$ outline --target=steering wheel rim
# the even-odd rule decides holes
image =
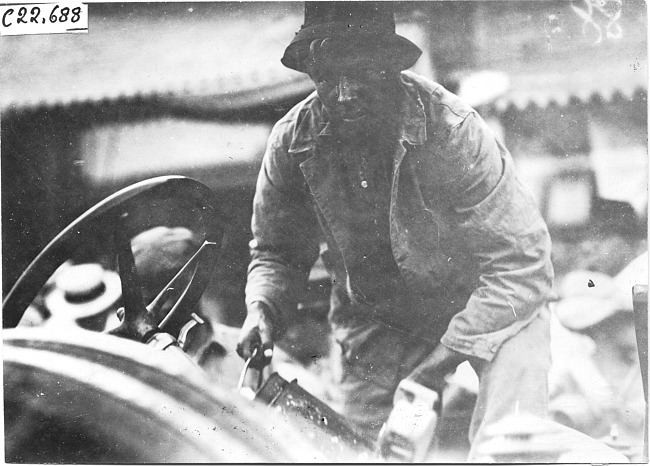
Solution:
[[[163,196],[180,199],[194,204],[202,210],[201,219],[204,229],[204,240],[219,245],[204,252],[204,259],[199,264],[194,279],[187,292],[183,297],[184,303],[194,303],[200,298],[208,283],[220,251],[226,218],[218,208],[212,191],[200,182],[183,176],[162,176],[139,182],[122,189],[93,206],[62,230],[36,257],[21,275],[3,300],[3,328],[12,328],[17,326],[26,310],[48,279],[56,270],[85,239],[91,238],[105,221],[111,219],[115,221],[148,197]]]

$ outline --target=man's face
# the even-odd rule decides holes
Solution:
[[[375,134],[385,128],[385,124],[395,117],[397,96],[399,71],[380,57],[355,53],[340,56],[316,59],[310,70],[310,76],[316,87],[317,92],[330,117],[335,133],[344,137],[358,137]]]

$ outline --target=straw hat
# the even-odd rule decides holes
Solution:
[[[52,321],[73,321],[83,327],[96,327],[94,318],[114,308],[121,297],[121,282],[119,276],[116,272],[104,269],[100,264],[86,263],[87,264],[69,265],[56,275],[53,288],[45,297],[45,305],[52,315]],[[105,320],[100,317],[97,323],[98,329],[102,330]]]
[[[619,312],[632,312],[632,302],[610,276],[599,272],[584,270],[577,270],[567,274],[560,284],[558,292],[560,299],[555,305],[555,312],[558,319],[565,327],[574,330],[582,330],[590,327]]]

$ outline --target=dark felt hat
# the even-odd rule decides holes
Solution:
[[[308,57],[311,43],[318,39],[332,39],[349,47],[378,51],[401,70],[406,69],[414,65],[422,53],[421,49],[409,40],[395,33],[394,9],[390,2],[346,1],[334,1],[330,2],[305,2],[305,16],[304,23],[287,48],[281,61],[286,67],[306,73],[306,58]]]

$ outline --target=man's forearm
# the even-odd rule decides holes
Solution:
[[[286,329],[287,319],[291,320],[291,315],[295,310],[299,301],[303,298],[308,282],[309,269],[300,267],[289,263],[284,255],[278,253],[267,251],[262,252],[253,250],[253,259],[249,267],[245,292],[247,307],[257,300],[266,304],[271,312],[276,333],[281,336]]]

